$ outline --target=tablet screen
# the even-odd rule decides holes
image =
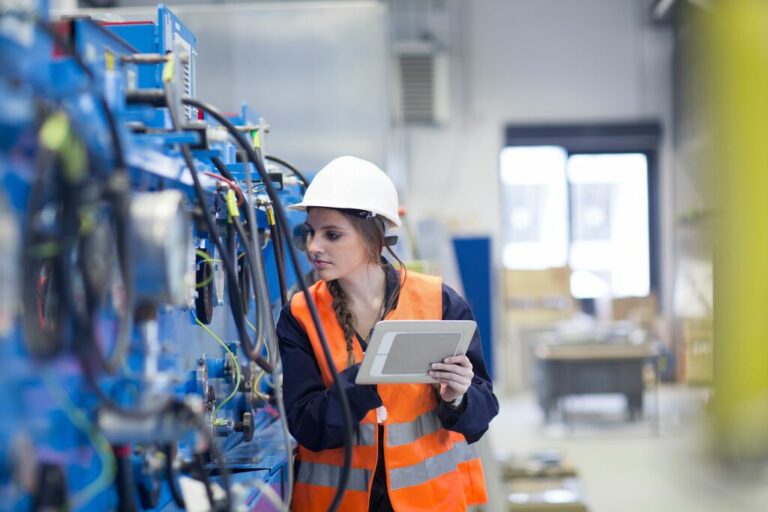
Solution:
[[[372,336],[356,379],[357,384],[386,383],[432,383],[437,382],[428,374],[431,363],[440,362],[445,358],[466,352],[476,327],[476,322],[465,320],[386,320],[376,323]]]
[[[447,357],[454,354],[462,337],[462,333],[404,333],[391,333],[392,339],[388,341],[386,335],[377,354],[388,354],[381,373],[385,375],[418,374],[427,374],[430,368],[431,363],[441,362],[440,356],[436,358],[436,354],[443,354]]]

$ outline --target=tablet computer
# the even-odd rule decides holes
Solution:
[[[356,384],[401,383],[436,383],[437,381],[428,375],[432,363],[441,362],[447,357],[466,353],[468,347],[476,328],[476,322],[469,320],[386,320],[378,322],[375,326],[356,379]]]

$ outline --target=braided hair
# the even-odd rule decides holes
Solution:
[[[359,211],[338,210],[350,222],[354,229],[361,237],[368,251],[369,261],[378,264],[386,273],[386,266],[381,257],[384,248],[398,263],[402,272],[407,274],[403,263],[400,259],[385,242],[385,235],[386,227],[384,219],[378,216],[361,216]],[[332,305],[337,319],[342,329],[345,338],[347,351],[347,367],[353,366],[355,362],[353,347],[353,342],[355,335],[354,325],[357,317],[348,309],[347,297],[337,279],[327,283],[329,291],[333,298]],[[383,314],[389,311],[397,301],[403,283],[398,279],[396,288],[383,308]]]

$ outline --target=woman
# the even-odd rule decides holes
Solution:
[[[397,191],[388,177],[374,164],[351,156],[334,159],[315,176],[302,202],[290,207],[307,211],[307,220],[298,233],[298,244],[304,248],[320,280],[308,289],[316,306],[357,427],[354,442],[352,471],[341,511],[459,511],[487,500],[482,467],[471,444],[480,438],[499,409],[483,359],[479,336],[476,332],[466,355],[452,357],[434,365],[430,373],[440,384],[403,384],[355,385],[355,380],[368,340],[376,322],[382,319],[474,319],[467,303],[438,278],[396,269],[381,255],[386,248],[393,258],[400,261],[388,246],[387,228],[400,226]],[[290,431],[299,443],[293,511],[327,511],[341,475],[345,432],[340,403],[303,293],[297,293],[282,311],[277,327],[284,372],[284,393]]]

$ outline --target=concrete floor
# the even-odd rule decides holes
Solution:
[[[624,400],[622,396],[602,395],[574,397],[567,400],[565,405],[572,420],[568,426],[558,422],[545,426],[533,395],[525,394],[501,398],[501,412],[491,425],[489,439],[491,447],[497,458],[510,454],[521,455],[544,449],[556,449],[577,469],[589,512],[737,512],[768,512],[768,469],[759,475],[735,477],[719,469],[708,461],[706,455],[706,425],[704,413],[708,394],[707,390],[673,386],[660,388],[658,403],[654,392],[646,393],[644,420],[632,424],[624,419]],[[502,510],[503,506],[495,505],[492,509]]]

